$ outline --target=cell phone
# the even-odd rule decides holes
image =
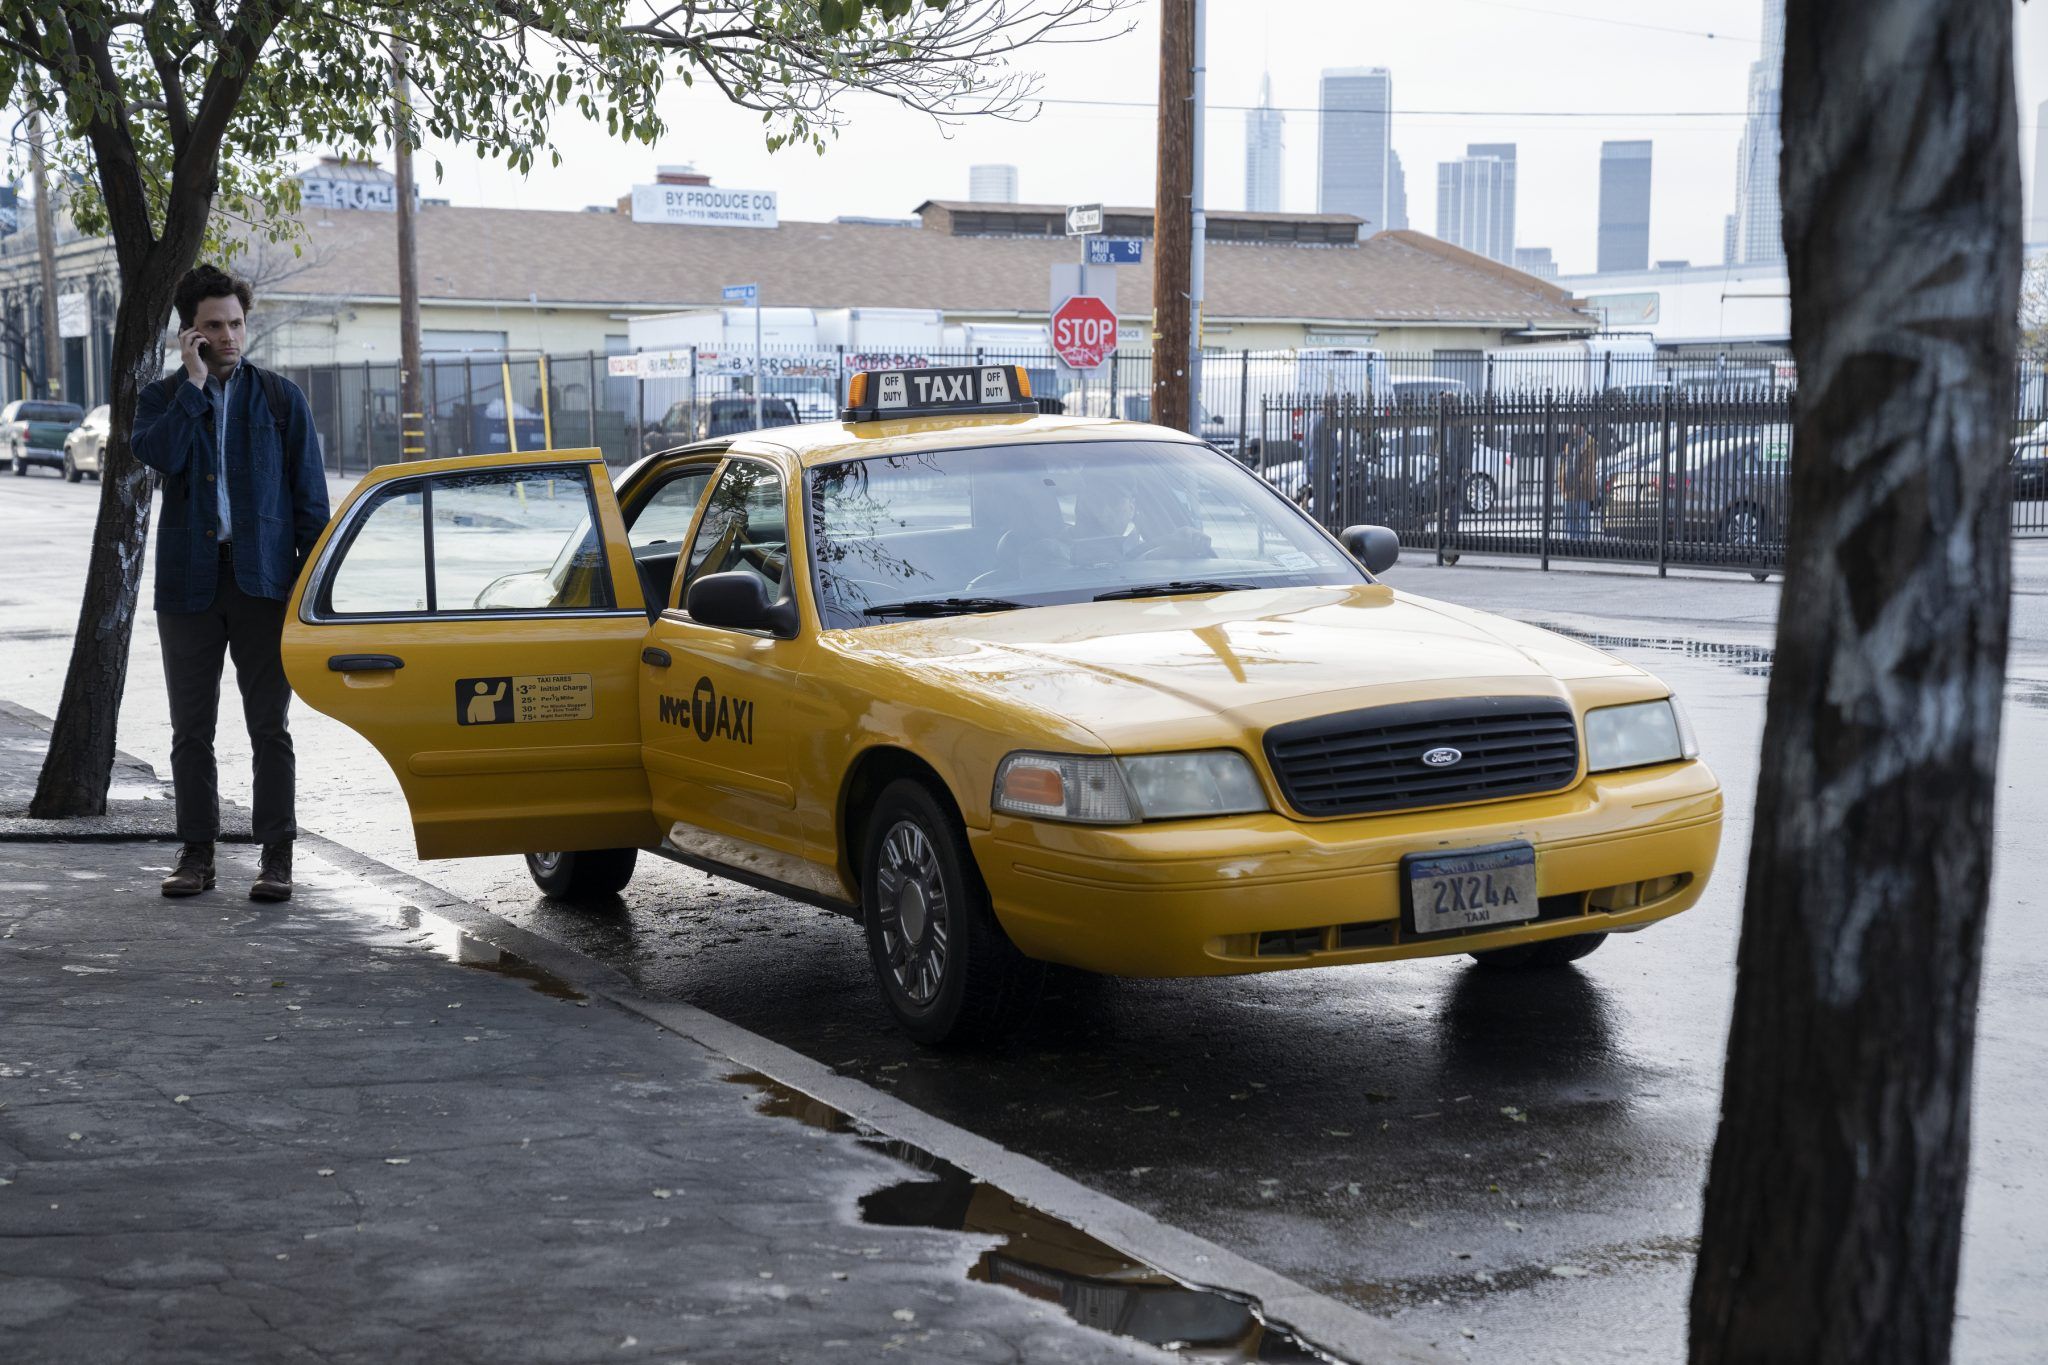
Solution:
[[[202,352],[208,347],[209,343],[204,337],[200,337],[197,342],[196,350]]]

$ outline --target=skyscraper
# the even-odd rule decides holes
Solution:
[[[2032,211],[2025,236],[2027,243],[2048,243],[2048,101],[2043,101],[2038,110],[2035,133]]]
[[[1501,202],[1505,192],[1506,172],[1502,160],[1492,156],[1469,156],[1460,160],[1438,163],[1436,237],[1488,258],[1504,261],[1510,258],[1511,247],[1502,238],[1503,217]]]
[[[1276,212],[1281,210],[1283,193],[1284,113],[1272,107],[1270,73],[1262,78],[1258,106],[1245,114],[1245,206],[1249,211]]]
[[[1390,173],[1389,180],[1387,230],[1407,230],[1409,223],[1405,171],[1399,153],[1389,150]]]
[[[1018,203],[1018,168],[1013,164],[983,164],[970,166],[969,200],[975,202]]]
[[[1490,157],[1499,160],[1502,166],[1502,190],[1496,201],[1496,212],[1499,220],[1492,234],[1500,244],[1499,251],[1484,253],[1504,263],[1511,261],[1516,239],[1517,159],[1515,143],[1468,144],[1467,156],[1474,158]]]
[[[1362,236],[1382,231],[1390,224],[1389,206],[1391,99],[1391,72],[1385,68],[1325,69],[1320,80],[1317,211],[1354,214],[1366,221]]]
[[[1785,0],[1763,0],[1762,49],[1749,74],[1747,116],[1738,152],[1733,248],[1726,257],[1729,264],[1772,263],[1784,260],[1779,192],[1780,116],[1784,44]]]
[[[1649,257],[1648,236],[1650,205],[1652,146],[1651,141],[1603,141],[1601,149],[1597,268],[1598,272],[1647,270]]]

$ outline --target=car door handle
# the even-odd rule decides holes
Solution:
[[[329,657],[328,664],[330,671],[343,672],[395,671],[404,667],[404,661],[396,656],[385,654],[339,654]]]
[[[643,648],[641,657],[643,662],[653,666],[665,668],[670,666],[672,662],[670,654],[665,650],[650,646]]]

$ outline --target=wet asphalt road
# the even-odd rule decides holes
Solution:
[[[1659,673],[1684,697],[1730,802],[1720,869],[1697,910],[1638,935],[1615,937],[1577,969],[1530,977],[1478,973],[1465,958],[1196,982],[1117,982],[1062,976],[1024,1034],[999,1052],[932,1054],[895,1035],[872,984],[859,931],[852,922],[647,858],[626,895],[610,909],[575,913],[540,900],[513,861],[417,863],[394,780],[363,740],[301,707],[296,712],[303,823],[627,970],[649,991],[690,1001],[862,1079],[1474,1359],[1599,1361],[1679,1358],[1703,1172],[1713,1135],[1759,741],[1776,584],[1504,571],[1398,567],[1391,580],[1411,590],[1606,637],[1615,651]],[[2032,1051],[2048,1029],[2048,846],[2036,827],[2048,778],[2048,543],[2021,549],[1996,889],[1981,1020],[1975,1161],[1957,1358],[1974,1361],[2038,1359],[2048,1347],[2048,1138],[2048,1086]],[[49,711],[60,688],[95,489],[35,478],[0,482],[0,694]],[[144,616],[123,721],[122,746],[168,768],[153,623]],[[223,789],[246,800],[246,741],[225,735]]]

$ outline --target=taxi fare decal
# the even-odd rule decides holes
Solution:
[[[455,693],[455,710],[458,723],[463,726],[591,719],[594,714],[592,676],[585,674],[502,676],[457,679]]]
[[[677,698],[664,693],[659,696],[659,720],[692,731],[700,740],[707,742],[714,738],[728,738],[743,744],[751,744],[754,703],[748,700],[719,696],[709,676],[699,678],[689,699]]]

